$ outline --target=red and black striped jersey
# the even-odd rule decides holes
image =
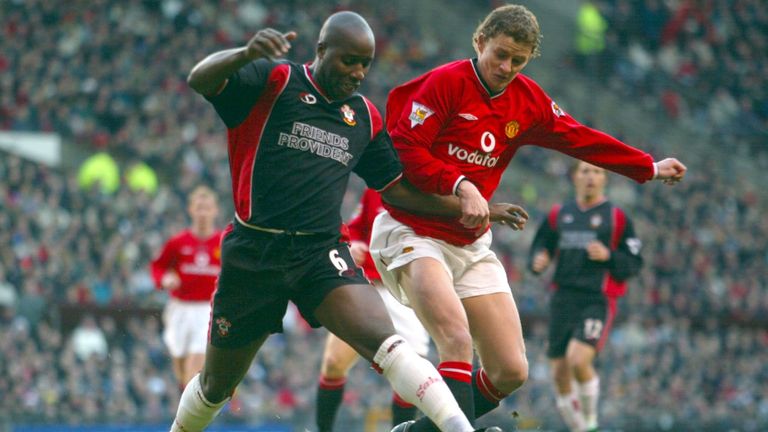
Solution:
[[[400,179],[402,169],[378,111],[368,99],[357,93],[343,100],[330,101],[314,80],[308,66],[293,63],[258,60],[243,67],[229,78],[226,86],[218,95],[208,98],[228,128],[229,160],[236,217],[246,223],[269,228],[318,233],[338,233],[341,220],[340,209],[350,173],[355,172],[372,188],[381,190]]]
[[[561,205],[555,205],[538,228],[531,247],[529,259],[529,270],[535,254],[546,248],[556,265],[553,282],[555,288],[603,294],[613,297],[623,296],[626,291],[626,280],[638,273],[642,266],[643,260],[640,254],[642,244],[635,234],[633,224],[621,208],[612,205],[608,200],[589,208],[581,209],[574,199]],[[590,260],[586,251],[587,244],[597,239],[611,250],[610,258],[606,263]]]

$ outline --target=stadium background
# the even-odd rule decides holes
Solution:
[[[184,196],[196,183],[207,182],[218,190],[228,219],[231,215],[224,129],[209,106],[186,87],[185,76],[193,64],[212,51],[244,43],[255,30],[265,26],[300,32],[289,59],[310,61],[321,21],[334,10],[353,9],[368,19],[377,35],[377,57],[363,89],[380,108],[390,87],[442,62],[471,55],[470,32],[497,1],[330,1],[2,0],[0,4],[0,387],[0,431],[167,430],[178,396],[160,333],[159,313],[165,294],[153,290],[146,264],[165,238],[185,225]],[[639,186],[612,175],[609,196],[629,211],[644,242],[646,267],[631,285],[606,354],[600,358],[602,395],[601,416],[605,430],[768,430],[768,228],[766,183],[768,164],[768,6],[763,0],[610,0],[595,2],[606,25],[584,14],[581,1],[523,1],[538,17],[544,33],[543,54],[526,69],[575,118],[607,131],[659,157],[676,156],[690,167],[686,181],[672,189],[656,183]],[[313,431],[313,401],[324,331],[312,331],[290,313],[284,335],[273,336],[259,354],[233,403],[210,430]],[[524,430],[562,430],[555,408],[544,351],[547,295],[545,282],[524,272],[525,257],[534,229],[519,233],[495,229],[495,246],[504,261],[524,322],[531,373],[527,384],[484,421]],[[565,156],[524,147],[511,165],[496,198],[525,204],[536,222],[552,203],[569,194]],[[383,380],[361,363],[351,374],[338,430],[386,430],[390,391]],[[353,178],[343,209],[348,216],[363,186]],[[576,35],[586,27],[595,38],[578,45]],[[108,177],[91,185],[93,171]]]

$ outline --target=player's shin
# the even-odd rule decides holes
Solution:
[[[394,390],[405,400],[415,405],[436,424],[442,432],[466,432],[474,429],[463,413],[448,387],[432,364],[414,352],[402,337],[394,335],[386,339],[379,348],[374,358],[374,365],[390,382]]]
[[[569,430],[573,432],[580,432],[586,430],[586,423],[581,410],[581,404],[578,397],[575,382],[571,392],[567,394],[556,394],[556,403],[558,411]]]
[[[599,389],[599,378],[596,374],[593,378],[588,381],[578,384],[578,391],[582,409],[588,430],[596,429],[598,425],[598,411]]]
[[[181,396],[175,420],[171,428],[171,432],[198,432],[204,430],[205,427],[210,424],[225,404],[228,402],[229,398],[215,404],[208,401],[203,394],[202,388],[200,382],[200,376],[198,373],[190,380]]]

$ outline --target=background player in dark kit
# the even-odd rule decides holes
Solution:
[[[642,266],[641,241],[636,237],[632,223],[622,210],[606,199],[605,192],[607,174],[605,170],[585,162],[577,162],[570,170],[576,198],[554,206],[538,228],[530,250],[529,268],[538,275],[556,260],[550,311],[548,356],[551,360],[552,373],[557,393],[556,400],[558,410],[571,431],[598,430],[598,413],[599,379],[593,364],[596,355],[604,347],[616,314],[617,298],[626,293],[626,279],[637,274]]]

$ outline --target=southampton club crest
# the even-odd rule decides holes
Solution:
[[[215,321],[217,328],[217,332],[219,336],[224,337],[228,336],[230,329],[232,325],[230,321],[224,317],[218,317]]]
[[[349,105],[345,104],[340,108],[341,115],[342,113],[342,118],[345,123],[350,126],[355,126],[356,124],[355,113]]]

